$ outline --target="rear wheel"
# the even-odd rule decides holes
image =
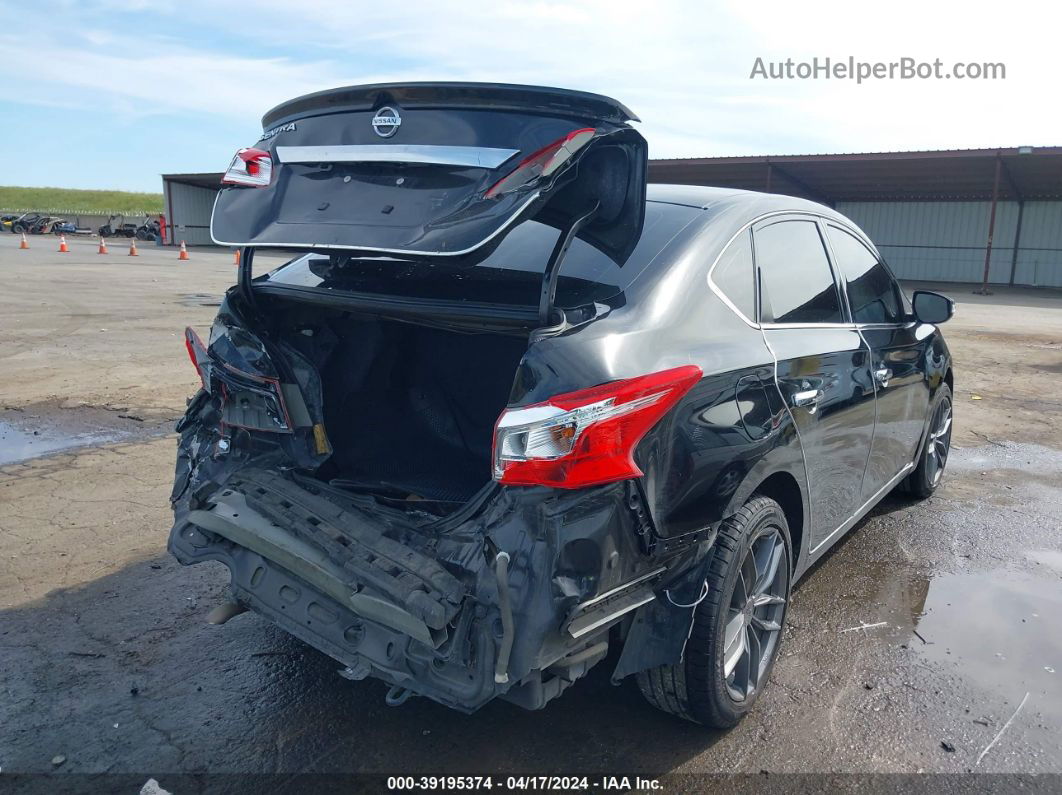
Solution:
[[[945,383],[940,385],[930,411],[930,429],[915,470],[908,478],[905,485],[908,492],[917,497],[924,498],[930,496],[940,483],[950,450],[953,410],[951,390]]]
[[[709,727],[728,728],[737,724],[751,709],[766,684],[779,649],[791,587],[791,542],[784,512],[774,500],[756,496],[721,526],[708,569],[706,594],[695,610],[693,627],[681,663],[653,668],[638,674],[638,684],[644,696],[654,707]]]

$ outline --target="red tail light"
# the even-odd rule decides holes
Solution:
[[[596,133],[595,128],[582,128],[574,131],[530,155],[520,162],[515,169],[492,186],[485,194],[485,198],[493,198],[512,191],[540,177],[549,176],[554,172],[592,139]]]
[[[196,370],[204,389],[207,387],[200,361],[206,359],[207,349],[199,335],[191,327],[187,327],[185,331],[185,346],[191,361]]]
[[[253,148],[244,148],[237,152],[221,180],[223,184],[228,184],[253,187],[264,187],[270,185],[272,172],[272,162],[270,154],[266,151]]]
[[[494,439],[494,479],[506,485],[543,485],[573,489],[641,476],[642,472],[633,461],[634,450],[641,439],[701,378],[701,369],[691,365],[555,396],[546,402],[504,411],[497,422]]]

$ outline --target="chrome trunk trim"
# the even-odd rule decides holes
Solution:
[[[287,164],[340,163],[402,163],[495,169],[517,154],[520,150],[469,146],[420,145],[406,144],[374,144],[366,145],[282,146],[277,146],[275,151],[279,162]]]

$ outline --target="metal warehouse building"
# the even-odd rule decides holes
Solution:
[[[221,187],[222,173],[202,173],[198,174],[174,174],[162,175],[166,221],[173,234],[167,233],[167,244],[176,245],[183,240],[189,245],[213,245],[210,235],[210,220],[215,198]]]
[[[719,186],[788,194],[827,204],[853,219],[869,234],[900,279],[980,283],[989,260],[989,283],[1062,287],[1062,147],[1022,147],[1005,149],[675,159],[649,161],[650,182]],[[214,198],[220,186],[221,173],[163,175],[167,222],[174,226],[173,241],[197,245],[210,245],[209,224]]]
[[[703,158],[649,161],[651,182],[723,186],[795,195],[823,203],[848,216],[866,231],[900,279],[981,283],[987,257],[990,283],[1062,287],[1062,147],[1021,147],[1010,149],[934,151],[854,154]]]

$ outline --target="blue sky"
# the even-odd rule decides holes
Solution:
[[[263,111],[294,95],[339,85],[410,79],[465,79],[557,85],[613,95],[638,113],[653,157],[872,151],[1062,144],[1057,34],[1062,15],[1053,5],[1016,2],[1001,4],[894,2],[887,5],[850,2],[624,2],[486,2],[270,0],[243,1],[111,0],[0,2],[0,74],[0,184],[160,191],[159,173],[222,170],[236,149],[257,140]],[[754,80],[749,75],[756,60],[848,59],[890,62],[906,56],[922,61],[1004,62],[1007,79],[991,81],[947,80]]]

